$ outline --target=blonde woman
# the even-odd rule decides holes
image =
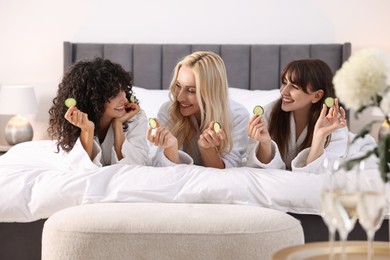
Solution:
[[[225,66],[221,57],[212,52],[195,52],[185,57],[176,65],[170,87],[170,101],[162,105],[157,116],[157,127],[154,132],[150,127],[147,132],[147,138],[150,142],[159,147],[152,161],[154,166],[169,166],[179,164],[193,164],[217,168],[241,167],[242,160],[245,156],[248,139],[246,129],[249,119],[249,114],[244,106],[228,99],[228,85]],[[219,132],[214,126],[220,127]]]

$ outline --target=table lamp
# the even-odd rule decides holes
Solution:
[[[28,119],[22,117],[22,115],[33,114],[37,112],[37,102],[33,86],[0,86],[0,114],[9,115],[15,115],[8,122],[5,128],[5,138],[8,144],[13,145],[17,144],[22,142],[31,141],[33,137],[33,129]]]

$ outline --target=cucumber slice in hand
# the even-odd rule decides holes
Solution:
[[[330,97],[327,97],[324,102],[327,107],[330,108],[334,106],[334,98]]]
[[[221,127],[220,123],[216,122],[215,121],[213,128],[214,132],[218,134],[221,128]]]
[[[253,114],[259,116],[263,115],[264,113],[264,108],[262,106],[258,105],[254,107],[253,110]]]
[[[135,98],[132,94],[130,97],[130,102],[135,103]]]
[[[149,118],[148,123],[149,121],[149,126],[153,129],[157,128],[157,123],[155,119],[153,118]]]
[[[75,106],[76,106],[77,102],[76,99],[72,98],[67,98],[64,103],[65,103],[65,106],[69,108]]]

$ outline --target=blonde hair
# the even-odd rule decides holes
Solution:
[[[229,119],[228,92],[228,84],[225,65],[221,57],[213,52],[201,51],[190,54],[179,61],[174,70],[174,74],[170,86],[170,98],[172,102],[169,108],[170,119],[168,125],[173,135],[177,138],[179,148],[184,147],[191,156],[193,151],[191,151],[190,142],[195,136],[197,131],[191,122],[190,117],[183,117],[179,110],[179,105],[176,99],[176,84],[179,71],[182,66],[186,66],[192,69],[195,76],[196,92],[196,96],[200,109],[201,117],[200,128],[200,132],[209,127],[211,121],[219,122],[226,135],[226,139],[221,141],[221,145],[217,148],[221,155],[231,151],[233,142],[230,130]]]

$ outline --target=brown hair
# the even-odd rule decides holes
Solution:
[[[309,93],[311,91],[323,90],[324,94],[318,102],[312,104],[312,112],[309,116],[308,125],[308,134],[297,152],[309,147],[312,142],[314,127],[322,109],[322,105],[326,97],[335,97],[335,91],[332,83],[333,73],[329,66],[323,61],[319,59],[302,59],[290,62],[286,65],[281,74],[281,79],[284,83],[286,78],[291,82],[300,87],[305,93]],[[281,153],[282,158],[285,160],[289,148],[288,145],[290,135],[285,135],[291,131],[290,118],[290,112],[286,112],[281,109],[282,99],[281,97],[277,102],[270,114],[269,126],[269,130],[271,137],[277,144]]]

